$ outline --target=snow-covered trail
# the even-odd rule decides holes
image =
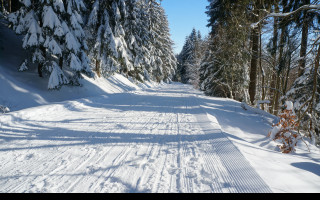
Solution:
[[[203,100],[200,93],[188,86],[179,84],[172,84],[153,89],[82,99],[28,109],[1,116],[0,121],[0,192],[150,192],[155,193],[170,192],[273,192],[262,179],[241,153],[224,134],[215,117],[207,114],[201,105]]]

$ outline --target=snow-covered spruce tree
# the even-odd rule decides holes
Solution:
[[[110,14],[111,1],[96,0],[93,4],[91,10],[88,21],[86,30],[88,38],[88,42],[90,51],[90,55],[95,62],[95,70],[98,76],[103,75],[105,76],[111,74],[119,69],[119,64],[117,60],[119,56],[116,45],[116,39],[113,33],[113,29],[111,28],[110,19]]]
[[[246,10],[246,6],[243,2],[212,0],[207,8],[208,9],[207,13],[210,19],[208,26],[212,28],[210,35],[210,52],[213,54],[210,56],[211,60],[205,59],[201,69],[202,73],[209,72],[213,74],[201,75],[201,87],[206,89],[205,94],[223,97],[227,97],[242,101],[247,101],[248,97],[248,65],[250,56],[247,50],[249,44],[247,43],[248,33],[247,19],[243,12]],[[203,84],[210,84],[207,86]]]
[[[169,27],[166,15],[164,10],[159,3],[154,0],[148,1],[149,7],[148,13],[149,15],[149,23],[150,39],[151,43],[149,47],[150,55],[150,63],[153,68],[152,72],[152,76],[158,81],[172,79],[176,69],[176,58],[173,52],[172,45],[174,44],[170,38]]]
[[[188,74],[190,82],[195,88],[199,89],[200,87],[200,70],[203,60],[207,57],[204,57],[206,51],[207,45],[208,44],[204,41],[207,39],[202,39],[202,37],[200,31],[198,31],[197,36],[195,42],[195,55],[194,66],[191,66],[191,68],[188,68]]]
[[[91,62],[87,55],[88,48],[85,33],[83,29],[84,24],[84,20],[83,18],[84,14],[87,10],[86,6],[83,0],[69,0],[65,2],[66,6],[66,10],[63,16],[64,22],[63,22],[65,38],[65,43],[62,43],[63,49],[63,57],[60,58],[59,65],[61,67],[63,67],[63,61],[66,61],[65,65],[70,67],[72,71],[75,72],[73,76],[69,82],[74,85],[79,85],[78,79],[80,78],[80,72],[84,72],[87,74],[91,75],[91,65],[90,67]]]
[[[111,16],[111,20],[114,24],[114,36],[116,37],[116,41],[117,49],[119,53],[119,62],[121,67],[120,72],[123,73],[127,74],[131,71],[134,71],[133,63],[134,61],[132,52],[129,50],[128,43],[125,39],[126,33],[124,29],[124,23],[127,19],[126,20],[127,12],[126,7],[125,0],[117,0],[112,2]]]
[[[162,20],[160,22],[160,26],[159,28],[161,36],[160,38],[160,42],[162,42],[161,51],[162,53],[161,57],[163,64],[163,72],[164,76],[163,80],[168,83],[169,81],[170,83],[173,78],[173,76],[176,72],[177,66],[177,62],[176,57],[174,54],[172,46],[174,44],[170,37],[170,32],[168,20],[164,10],[161,6],[160,9],[160,16]]]
[[[201,63],[202,62],[203,52],[204,47],[200,32],[193,29],[190,35],[186,39],[186,41],[181,52],[178,57],[179,63],[179,69],[181,80],[184,83],[189,83],[193,85],[197,88],[199,87],[199,82],[200,76],[199,72]]]
[[[192,39],[191,41],[190,36],[187,36],[184,45],[180,53],[177,57],[178,63],[178,72],[180,75],[181,81],[182,83],[186,83],[188,82],[187,73],[187,68],[186,64],[188,60],[192,60],[193,55],[192,57],[193,48]]]
[[[133,77],[137,80],[141,82],[145,80],[151,80],[150,74],[152,74],[152,68],[150,65],[150,53],[148,48],[151,44],[150,39],[148,21],[148,8],[145,1],[137,0],[126,0],[126,19],[123,26],[126,34],[125,39],[133,57],[133,64],[134,70],[128,72],[129,76]]]
[[[227,33],[231,30],[228,30],[223,27],[220,27],[215,30],[216,31],[215,35],[212,35],[209,40],[209,46],[203,61],[202,62],[200,70],[200,84],[206,95],[224,97],[232,98],[241,101],[247,101],[248,97],[247,87],[248,85],[248,63],[246,52],[240,51],[238,49],[242,44],[236,39],[235,34],[237,33]]]
[[[192,42],[190,38],[190,36],[187,36],[184,44],[180,53],[177,57],[178,63],[178,68],[177,70],[180,75],[180,80],[182,83],[186,83],[188,82],[187,73],[187,66],[185,65],[186,61],[190,59],[191,58],[189,58],[192,52]]]
[[[128,48],[127,43],[125,39],[126,34],[123,27],[123,23],[126,19],[127,14],[126,9],[126,5],[124,0],[119,0],[115,1],[109,0],[96,0],[93,5],[89,17],[86,31],[87,31],[89,39],[88,38],[89,44],[90,54],[95,62],[95,71],[100,75],[107,76],[112,74],[116,72],[128,74],[129,71],[134,71],[132,62],[133,58],[132,54]]]
[[[214,82],[212,81],[216,75],[215,72],[214,64],[213,49],[212,50],[213,45],[210,44],[210,41],[212,41],[209,37],[206,41],[206,44],[207,48],[204,54],[204,59],[203,59],[199,70],[199,74],[200,78],[199,83],[200,88],[205,94],[209,96],[213,96],[216,95],[216,91]]]
[[[92,3],[86,30],[88,37],[88,44],[90,52],[90,56],[95,63],[95,71],[100,75],[107,76],[117,72],[131,77],[135,80],[143,82],[145,80],[155,80],[160,81],[165,80],[171,77],[176,67],[176,60],[172,48],[172,41],[170,40],[169,27],[164,11],[159,4],[152,0],[125,0],[107,1],[97,0]]]
[[[37,3],[33,3],[29,0],[22,0],[22,6],[17,12],[10,14],[8,18],[17,34],[25,35],[23,39],[23,48],[30,50],[32,53],[32,62],[38,64],[38,72],[40,77],[50,74],[48,86],[48,89],[58,89],[63,85],[70,83],[69,79],[78,80],[80,71],[84,71],[89,72],[88,61],[84,51],[85,49],[85,40],[81,25],[82,22],[80,10],[84,8],[83,0],[62,1],[64,0],[41,0]],[[70,77],[66,76],[63,70],[63,60],[68,56],[68,73]],[[25,63],[23,63],[25,69],[27,68]],[[74,74],[78,76],[74,79]]]

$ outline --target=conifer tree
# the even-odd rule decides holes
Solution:
[[[172,79],[173,74],[175,73],[176,67],[176,59],[174,54],[172,48],[173,43],[170,38],[169,27],[167,19],[165,15],[164,9],[160,5],[160,4],[153,0],[150,0],[148,8],[149,18],[149,29],[150,39],[151,43],[149,47],[150,55],[151,56],[150,61],[151,66],[153,66],[152,75],[157,81],[165,80],[169,78]]]
[[[98,75],[106,77],[117,72],[142,82],[146,80],[170,81],[176,69],[176,59],[172,49],[173,42],[170,38],[169,25],[163,8],[154,0],[92,0],[40,0],[38,4],[28,0],[22,0],[22,6],[20,10],[10,15],[9,19],[16,33],[25,35],[22,46],[32,52],[32,58],[24,62],[20,67],[21,71],[27,70],[32,62],[38,64],[38,72],[40,77],[49,76],[48,89],[57,89],[66,84],[80,85],[81,71],[90,75],[92,67]]]
[[[206,12],[209,17],[209,22],[208,26],[211,27],[210,40],[210,50],[213,55],[209,56],[212,60],[205,59],[204,63],[201,68],[201,80],[202,88],[206,88],[208,94],[232,98],[243,101],[247,101],[248,97],[248,69],[249,53],[247,50],[248,43],[247,41],[249,28],[248,24],[247,13],[246,14],[247,1],[235,1],[231,0],[225,1],[215,0],[211,0]],[[209,71],[215,75],[211,75],[207,74]],[[206,86],[203,84],[209,84],[210,86]],[[204,80],[205,76],[208,80]]]
[[[194,28],[191,33],[186,39],[185,43],[181,52],[178,57],[179,61],[179,68],[181,80],[184,83],[189,83],[193,85],[197,88],[199,87],[199,73],[201,62],[203,51],[203,46],[202,41],[201,34],[198,30],[198,33]]]
[[[148,23],[147,12],[146,7],[143,1],[131,0],[126,0],[127,15],[126,20],[124,23],[124,29],[126,33],[125,40],[127,41],[129,49],[132,53],[133,57],[133,62],[134,70],[129,73],[138,80],[142,82],[145,80],[150,80],[150,72],[151,74],[149,63],[150,65],[148,48],[150,41],[149,43],[150,38],[148,34],[149,30]]]
[[[86,30],[89,44],[90,54],[92,58],[95,62],[95,71],[97,72],[98,76],[103,75],[108,75],[113,73],[119,71],[120,65],[118,60],[119,56],[117,48],[116,39],[112,26],[110,18],[111,11],[111,1],[96,0],[93,4],[89,16]]]
[[[85,52],[86,47],[84,35],[81,25],[82,23],[81,10],[86,8],[85,7],[82,0],[73,0],[68,2],[61,0],[51,0],[53,1],[42,0],[37,3],[33,3],[29,0],[22,0],[23,5],[18,11],[9,15],[9,21],[11,22],[16,33],[24,35],[23,44],[23,48],[30,50],[33,54],[31,59],[33,63],[38,63],[38,73],[41,78],[47,74],[50,76],[48,85],[48,89],[58,89],[63,85],[71,83],[72,84],[78,84],[78,80],[80,77],[80,71],[90,72],[89,61],[86,56]],[[68,58],[68,70],[74,74],[68,77],[64,73],[62,64],[65,56]],[[27,69],[26,63],[23,63],[25,69]]]

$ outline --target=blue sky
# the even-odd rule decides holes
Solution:
[[[205,15],[206,7],[209,4],[207,0],[162,0],[162,6],[165,10],[168,17],[171,33],[171,37],[175,44],[174,49],[175,53],[180,53],[186,37],[190,34],[193,28],[200,31],[203,37],[209,33],[209,29],[206,26],[208,22],[208,18],[206,14]]]

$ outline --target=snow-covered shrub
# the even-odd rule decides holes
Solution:
[[[3,113],[3,114],[6,113],[10,112],[10,109],[7,107],[0,105],[0,114]]]
[[[291,153],[296,151],[295,147],[297,146],[298,141],[302,139],[301,135],[298,133],[297,129],[299,125],[297,121],[297,117],[293,111],[293,103],[287,100],[286,105],[285,104],[286,109],[282,111],[283,112],[279,115],[280,119],[279,123],[273,126],[273,128],[269,134],[268,136],[273,140],[280,143],[279,147],[282,153]]]
[[[19,71],[22,72],[28,70],[28,60],[26,59],[21,65],[19,68]]]

